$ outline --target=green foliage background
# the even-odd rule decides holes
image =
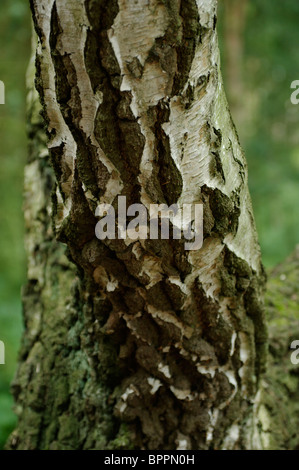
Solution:
[[[299,78],[299,0],[250,0],[244,41],[244,59],[242,65],[245,94],[239,98],[248,112],[246,125],[236,122],[249,165],[249,180],[264,262],[268,267],[273,266],[287,256],[299,240],[299,107],[290,103],[290,83]],[[23,218],[22,207],[23,169],[26,158],[25,113],[25,73],[30,53],[30,14],[27,0],[0,0],[0,79],[6,84],[6,104],[0,106],[0,219],[1,223],[0,238],[0,339],[6,344],[6,364],[0,366],[0,449],[15,424],[9,385],[15,372],[18,346],[22,329],[20,291],[21,286],[25,279],[25,258],[23,244]],[[219,30],[223,48],[222,29],[220,15]],[[225,54],[224,49],[221,57],[225,73]],[[220,8],[222,3],[229,0],[219,0]]]
[[[0,105],[0,236],[0,339],[5,343],[6,365],[0,365],[0,448],[2,447],[8,434],[14,427],[15,419],[12,409],[12,400],[9,390],[9,385],[12,379],[16,366],[16,359],[22,326],[21,313],[20,288],[25,278],[25,260],[23,244],[23,216],[22,209],[23,169],[26,157],[25,112],[25,74],[30,52],[30,39],[31,29],[29,8],[26,0],[1,0],[0,7],[0,79],[5,83],[5,105]]]
[[[245,95],[240,97],[240,102],[249,113],[244,129],[241,122],[235,122],[248,163],[249,171],[249,184],[264,262],[267,267],[273,266],[285,258],[299,241],[299,106],[294,106],[290,100],[291,93],[290,84],[299,78],[299,2],[295,0],[248,0],[248,7],[244,43],[244,54],[242,66]],[[223,42],[222,14],[218,21],[225,85],[225,49]],[[231,0],[218,0],[221,11],[224,3]]]

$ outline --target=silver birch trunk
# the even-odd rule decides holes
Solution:
[[[216,0],[30,0],[37,39],[35,81],[42,107],[42,123],[35,91],[31,88],[29,95],[29,161],[26,169],[25,216],[27,229],[28,283],[24,291],[24,314],[26,329],[21,350],[19,369],[13,386],[19,423],[8,444],[9,449],[256,449],[264,447],[259,415],[261,378],[265,368],[267,342],[263,298],[265,280],[247,183],[247,166],[228,107],[222,83],[216,27]],[[118,195],[127,196],[127,204],[141,203],[148,208],[150,204],[204,204],[204,240],[201,250],[187,252],[180,240],[98,240],[95,235],[95,208],[102,203],[115,204]],[[48,137],[47,151],[43,123]]]

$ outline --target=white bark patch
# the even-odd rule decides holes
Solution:
[[[196,364],[197,369],[200,374],[206,375],[210,375],[212,379],[213,378],[214,378],[217,368],[216,367],[212,367],[206,366],[200,364]]]
[[[114,280],[109,280],[107,284],[107,290],[108,292],[112,292],[115,291],[118,286],[118,280],[116,279],[112,279]]]
[[[188,290],[186,284],[185,284],[181,281],[179,277],[171,276],[168,279],[170,283],[174,284],[174,285],[178,286],[184,295],[188,295]]]
[[[171,378],[170,369],[169,371],[169,366],[162,363],[159,363],[158,366],[159,373],[160,372],[167,378]]]
[[[151,346],[152,346],[151,342],[150,342],[140,335],[137,331],[136,327],[134,327],[134,320],[142,316],[142,314],[143,313],[139,312],[133,316],[134,315],[129,315],[122,312],[121,313],[120,315],[124,318],[128,327],[131,331],[134,336],[138,339]]]
[[[81,117],[79,125],[96,149],[99,159],[106,167],[111,176],[107,184],[105,193],[99,202],[111,204],[116,196],[121,193],[123,185],[118,171],[106,156],[97,141],[94,134],[94,124],[97,111],[100,101],[98,92],[94,95],[86,68],[84,57],[84,51],[86,40],[87,28],[90,27],[85,10],[85,4],[83,0],[78,0],[69,3],[70,7],[66,10],[64,1],[56,1],[57,7],[57,11],[62,29],[64,33],[57,47],[62,56],[66,54],[70,56],[76,72],[77,86],[79,90],[82,117]]]
[[[231,125],[231,119],[228,110],[228,105],[224,91],[221,76],[218,85],[212,119],[213,119],[215,128],[221,129],[222,135],[222,143],[220,155],[226,180],[226,184],[222,191],[228,195],[237,190],[240,194],[240,214],[237,233],[234,237],[228,235],[224,241],[230,249],[239,257],[243,259],[256,271],[260,272],[260,252],[254,220],[252,206],[247,184],[247,165],[244,154],[240,146],[235,129]],[[244,169],[240,173],[240,163]]]
[[[233,356],[235,349],[235,342],[237,338],[237,333],[234,331],[231,338],[231,345],[230,356]]]
[[[116,290],[118,286],[118,281],[112,274],[107,272],[104,267],[100,266],[99,266],[94,270],[93,277],[96,283],[100,285],[102,288],[107,290],[107,292],[112,292]]]
[[[177,388],[173,386],[170,386],[170,389],[175,396],[180,400],[184,400],[191,401],[195,399],[196,398],[196,394],[192,394],[190,390],[182,390]]]
[[[187,291],[191,291],[193,285],[196,278],[198,278],[203,287],[207,296],[213,299],[216,299],[221,286],[219,278],[219,271],[222,267],[220,257],[220,255],[224,247],[220,240],[211,238],[204,241],[202,250],[189,252],[189,260],[192,265],[197,267],[185,278],[185,283],[187,287]],[[191,296],[188,296],[183,304],[185,309],[191,301]]]
[[[150,377],[146,379],[151,387],[152,387],[150,391],[151,394],[154,395],[162,385],[161,381],[158,379],[152,378],[154,377]]]
[[[141,200],[144,205],[148,208],[153,201],[148,196],[145,189],[147,181],[151,180],[153,168],[153,162],[155,158],[155,137],[153,133],[149,128],[148,118],[143,116],[137,121],[140,125],[142,133],[145,139],[145,145],[144,147],[140,165],[140,173],[138,177],[138,180],[141,185]]]
[[[226,450],[233,449],[234,446],[239,439],[240,435],[240,427],[236,424],[234,424],[228,429],[227,434],[224,440],[222,450]]]
[[[208,428],[206,437],[207,443],[212,442],[214,430],[216,425],[219,413],[220,412],[216,409],[213,410],[209,410],[208,412],[210,419],[209,427]]]
[[[142,256],[143,254],[142,246],[141,248],[140,242],[135,242],[132,247],[132,252],[138,261]]]
[[[250,336],[239,331],[238,335],[240,342],[240,359],[243,364],[241,368],[239,369],[238,374],[242,381],[242,389],[244,396],[248,396],[247,389],[247,382],[248,374],[251,374],[252,363],[253,337],[248,337]],[[257,380],[254,376],[251,380]]]
[[[261,398],[262,394],[258,391],[255,402],[254,407],[257,412],[257,416],[254,421],[253,428],[254,430],[253,435],[255,442],[253,445],[256,445],[258,449],[268,450],[271,449],[271,436],[272,426],[271,417],[266,407],[261,402]]]
[[[177,327],[181,332],[182,337],[184,336],[188,338],[192,337],[193,329],[190,327],[186,326],[182,323],[175,317],[174,316],[172,312],[162,311],[157,310],[154,306],[150,305],[147,305],[147,309],[150,314],[155,318],[157,318],[163,321],[163,322],[170,323]]]
[[[247,188],[243,188],[240,194],[241,206],[241,214],[239,218],[239,222],[237,234],[234,238],[228,235],[224,241],[230,250],[234,252],[238,257],[245,260],[256,272],[260,273],[260,249],[258,243],[254,221],[249,193]]]
[[[64,159],[72,175],[64,183],[63,189],[65,190],[66,201],[70,194],[71,185],[74,169],[74,161],[76,157],[76,144],[73,137],[66,124],[63,117],[56,97],[55,70],[51,56],[50,43],[50,29],[51,21],[50,21],[52,9],[54,4],[54,0],[50,0],[45,5],[44,1],[41,5],[36,1],[35,6],[36,16],[39,27],[43,32],[43,43],[38,42],[37,53],[41,62],[41,76],[43,84],[44,95],[49,123],[48,128],[48,132],[55,131],[48,145],[49,148],[54,148],[64,144]]]
[[[145,274],[149,277],[149,282],[146,286],[147,289],[149,289],[163,279],[163,272],[162,263],[161,259],[149,255],[145,255],[143,259],[142,269],[141,270],[140,275],[141,277],[144,273]]]
[[[168,23],[167,18],[167,11],[163,4],[156,0],[139,0],[135,2],[128,0],[118,0],[119,12],[110,31],[110,40],[115,47],[115,54],[121,67],[126,71],[126,64],[131,62],[137,56],[141,64],[144,65],[147,56],[154,43],[156,38],[163,36]]]
[[[127,401],[129,396],[134,393],[138,395],[139,395],[139,392],[134,385],[131,384],[125,391],[121,396],[120,399],[121,399],[120,403],[118,403],[117,407],[120,413],[123,413],[127,407]]]
[[[261,404],[261,400],[262,396],[261,389],[260,389],[254,398],[253,403],[253,408],[254,410],[250,419],[247,424],[245,438],[246,436],[246,448],[250,449],[261,450],[263,449],[263,442],[262,440],[263,432],[262,428],[263,426],[260,420],[261,416],[259,416],[259,411]]]
[[[56,197],[57,201],[56,214],[55,221],[56,229],[59,231],[62,225],[64,220],[69,216],[71,210],[72,202],[71,204],[71,199],[70,197],[68,198],[64,201],[59,187],[57,185],[56,192]]]
[[[214,0],[196,0],[197,5],[201,23],[204,27],[211,28],[213,27],[213,22],[214,16],[216,13],[217,2]]]
[[[172,80],[158,62],[146,62],[149,53],[154,44],[156,39],[163,36],[168,25],[168,12],[164,5],[157,0],[143,0],[133,3],[126,0],[119,0],[119,10],[112,27],[108,32],[108,36],[111,43],[123,77],[121,87],[121,91],[129,90],[133,97],[131,104],[131,109],[139,124],[141,131],[145,138],[145,144],[141,160],[139,180],[141,184],[141,200],[147,207],[151,202],[144,189],[146,182],[151,179],[153,168],[155,136],[150,128],[150,123],[146,114],[149,107],[154,106],[171,92]],[[128,65],[137,59],[143,69],[141,76],[136,77],[130,72]]]
[[[177,441],[177,450],[188,450],[188,443],[187,439],[181,439]]]
[[[211,44],[215,32],[209,32],[203,38],[203,43],[199,45],[196,49],[189,76],[189,80],[185,87],[186,90],[189,84],[194,90],[194,98],[189,107],[186,111],[183,98],[179,96],[173,97],[170,102],[170,115],[169,122],[162,125],[165,132],[169,137],[172,156],[177,166],[180,170],[183,181],[183,191],[179,201],[181,203],[187,203],[191,204],[199,201],[200,197],[200,187],[205,184],[211,187],[216,187],[217,181],[212,178],[210,174],[211,155],[209,138],[207,138],[206,123],[211,115],[211,110],[214,103],[216,87],[215,51]],[[204,93],[201,93],[201,77],[211,75]],[[200,10],[200,18],[202,13]]]

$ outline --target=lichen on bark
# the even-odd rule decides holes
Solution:
[[[299,245],[288,258],[269,273],[266,300],[267,319],[269,327],[269,349],[267,371],[262,382],[260,402],[262,403],[259,413],[260,427],[262,431],[262,442],[264,448],[274,450],[299,450],[298,432],[299,414],[299,398],[298,394],[299,386],[299,371],[298,364],[293,364],[291,360],[292,349],[291,345],[294,340],[299,340],[299,326],[298,319],[299,297],[298,291],[299,271]]]

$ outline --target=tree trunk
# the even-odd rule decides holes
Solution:
[[[9,449],[218,449],[261,448],[263,444],[259,422],[260,384],[265,365],[267,338],[262,297],[265,281],[247,184],[247,167],[228,108],[222,84],[216,28],[216,0],[110,0],[30,0],[38,43],[36,54],[36,82],[48,137],[48,154],[34,89],[30,91],[29,160],[26,170],[25,214],[27,230],[28,284],[24,291],[24,314],[26,329],[21,350],[19,368],[13,387],[19,423],[8,444]],[[96,207],[102,203],[115,204],[119,194],[127,197],[127,204],[141,203],[148,208],[150,204],[203,204],[204,218],[203,245],[200,250],[186,251],[182,240],[98,240],[95,235]]]

